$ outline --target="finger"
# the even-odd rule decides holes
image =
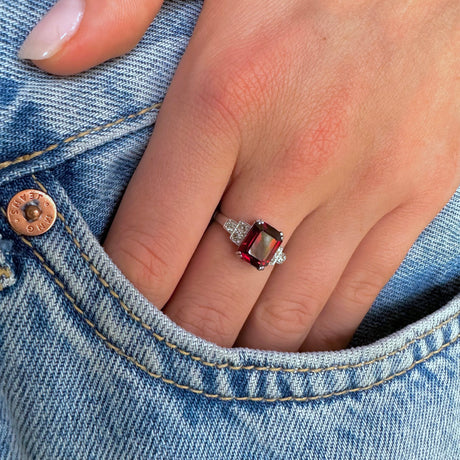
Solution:
[[[173,296],[163,311],[175,322],[187,330],[205,339],[224,347],[231,347],[247,317],[269,277],[273,267],[268,267],[261,271],[240,259],[235,253],[238,247],[231,242],[228,235],[221,225],[214,222],[206,232],[183,277]],[[250,224],[260,218],[284,233],[283,245],[287,244],[290,235],[301,220],[299,210],[282,203],[281,199],[276,199],[276,190],[270,191],[265,190],[255,181],[245,180],[240,177],[229,189],[224,197],[221,207],[226,216],[236,220],[242,220]],[[262,177],[267,176],[261,172]]]
[[[230,178],[236,159],[239,147],[238,135],[233,131],[228,122],[223,122],[218,112],[205,104],[196,103],[198,95],[188,90],[194,72],[190,70],[190,54],[186,53],[179,66],[160,111],[153,134],[146,151],[128,186],[104,244],[106,251],[129,280],[158,308],[162,308],[174,290],[208,225]]]
[[[315,320],[334,288],[351,256],[366,232],[378,218],[381,211],[373,208],[371,201],[361,206],[354,206],[347,211],[340,200],[321,207],[306,218],[292,236],[289,246],[289,262],[276,269],[249,316],[234,346],[284,351],[298,351]]]
[[[162,5],[162,0],[58,0],[51,10],[47,13],[27,37],[19,52],[19,57],[23,59],[31,59],[39,67],[48,72],[61,75],[66,75],[75,73],[85,70],[109,59],[124,54],[133,48],[143,35]]]
[[[397,269],[405,257],[415,240],[437,213],[427,213],[433,206],[421,206],[409,203],[400,206],[382,218],[368,233],[354,253],[338,283],[302,345],[300,351],[336,350],[346,348],[357,328],[368,311],[379,293]]]

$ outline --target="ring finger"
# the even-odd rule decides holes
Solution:
[[[228,235],[219,223],[213,222],[206,231],[183,276],[171,299],[163,310],[172,320],[189,331],[221,346],[231,347],[235,341],[241,328],[265,285],[273,268],[267,266],[264,271],[259,271],[235,255],[237,248],[230,240]],[[221,208],[225,215],[235,220],[241,220],[250,224],[260,218],[275,228],[284,232],[283,247],[305,214],[298,202],[290,204],[281,200],[277,191],[263,190],[249,178],[240,177],[229,188],[222,201]],[[311,200],[311,206],[315,208],[318,204]]]

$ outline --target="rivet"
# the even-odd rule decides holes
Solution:
[[[53,226],[56,219],[57,212],[55,204],[51,197],[39,190],[30,189],[26,189],[13,196],[8,205],[7,212],[8,221],[15,231],[23,235],[34,236],[40,235],[45,233]]]
[[[29,222],[35,221],[39,218],[42,213],[41,209],[37,206],[32,204],[27,204],[24,211],[26,217]]]

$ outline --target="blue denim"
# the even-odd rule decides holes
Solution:
[[[0,459],[413,459],[456,460],[460,459],[460,189],[416,241],[399,269],[382,291],[347,349],[333,352],[288,353],[216,346],[182,329],[146,300],[111,262],[101,245],[125,188],[145,148],[162,101],[203,6],[200,0],[172,0],[167,2],[138,46],[130,53],[76,77],[60,78],[48,75],[16,57],[17,50],[31,28],[51,5],[53,0],[0,0]],[[29,188],[45,191],[54,199],[59,213],[55,225],[42,236],[26,237],[15,234],[4,215],[12,195]]]

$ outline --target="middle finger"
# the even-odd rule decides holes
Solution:
[[[353,253],[363,237],[385,211],[376,206],[374,199],[369,197],[355,207],[356,199],[346,206],[340,198],[320,207],[303,221],[291,239],[290,246],[291,253],[290,264],[274,272],[269,283],[255,305],[234,346],[285,351],[298,351],[313,324],[337,283]]]

